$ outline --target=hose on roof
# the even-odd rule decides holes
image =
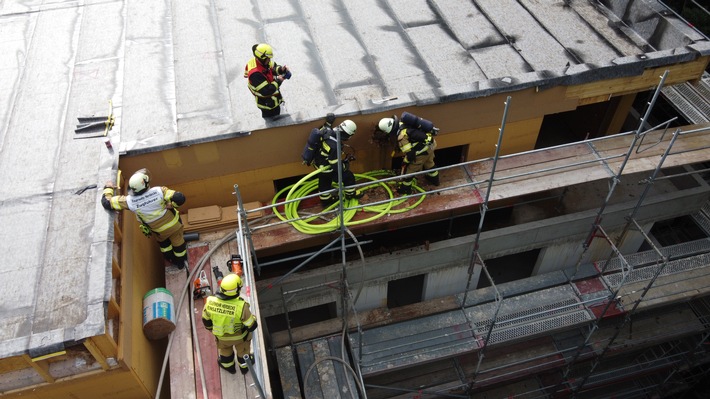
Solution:
[[[320,168],[303,177],[295,184],[288,186],[277,192],[272,201],[274,215],[283,221],[287,221],[299,231],[306,234],[319,234],[338,230],[341,218],[335,217],[328,221],[322,222],[322,214],[301,216],[298,210],[304,198],[318,191],[318,180],[313,178],[325,168]],[[378,170],[360,174],[355,174],[355,178],[360,181],[372,181],[372,184],[362,187],[362,191],[373,189],[382,188],[389,198],[386,202],[379,201],[375,204],[361,206],[358,199],[343,199],[343,206],[344,210],[343,219],[346,226],[353,226],[368,223],[386,215],[408,212],[418,206],[424,199],[426,195],[419,195],[414,202],[410,204],[410,196],[396,198],[391,187],[392,181],[387,182],[379,181],[380,178],[394,176],[393,172],[388,170]],[[325,208],[322,212],[331,212],[340,205],[336,202]],[[425,193],[425,190],[418,186],[415,182],[412,186],[417,193]],[[355,218],[359,212],[367,212],[368,216]],[[283,214],[279,209],[281,202],[286,202],[283,206]],[[285,201],[278,200],[286,193]]]

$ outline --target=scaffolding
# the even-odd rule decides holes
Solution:
[[[470,183],[412,194],[406,198],[415,198],[448,190],[464,188],[486,193],[480,205],[480,217],[469,262],[467,287],[459,297],[461,307],[445,315],[426,316],[437,327],[418,334],[416,342],[396,337],[370,343],[357,314],[357,303],[364,281],[355,289],[348,284],[346,253],[349,248],[360,248],[360,242],[345,225],[343,215],[346,210],[362,209],[365,205],[346,208],[343,201],[342,183],[337,189],[340,198],[337,211],[325,212],[339,218],[339,235],[318,251],[303,256],[303,262],[274,281],[269,288],[276,287],[320,254],[341,249],[340,279],[297,290],[285,291],[279,287],[288,330],[291,356],[298,357],[289,319],[289,303],[294,296],[325,287],[339,291],[341,300],[342,342],[340,356],[323,355],[306,370],[300,370],[298,381],[305,398],[309,378],[317,363],[331,361],[331,365],[318,372],[337,373],[348,382],[348,395],[367,397],[367,389],[394,391],[399,393],[458,398],[472,395],[510,375],[506,368],[512,365],[483,368],[488,351],[505,342],[518,340],[522,336],[535,336],[576,327],[587,331],[578,343],[521,360],[518,365],[530,373],[563,367],[561,378],[535,390],[510,395],[525,398],[570,396],[574,397],[622,379],[624,372],[632,374],[640,369],[667,370],[667,374],[658,382],[650,376],[619,397],[641,397],[650,393],[663,394],[681,379],[686,387],[699,382],[709,371],[710,356],[704,349],[710,335],[709,308],[703,300],[695,300],[691,306],[704,308],[696,311],[703,327],[690,338],[676,340],[660,352],[649,349],[638,355],[634,363],[625,369],[599,370],[605,359],[615,353],[619,336],[631,322],[647,295],[677,256],[672,256],[667,248],[659,248],[635,219],[654,182],[674,176],[660,176],[666,158],[675,154],[672,147],[680,137],[710,130],[710,127],[684,131],[676,129],[651,175],[642,182],[646,186],[632,211],[628,214],[622,231],[613,237],[602,225],[606,209],[631,156],[660,145],[669,132],[672,119],[651,128],[647,122],[667,75],[665,71],[625,154],[618,154],[501,177],[496,176],[496,165],[502,158],[500,151],[511,98],[506,98],[495,155],[483,161],[491,163],[489,178],[479,181],[469,174]],[[578,259],[575,271],[557,286],[546,291],[547,303],[517,312],[500,291],[479,252],[479,241],[493,188],[505,180],[523,178],[534,173],[541,174],[590,164],[602,165],[611,176],[608,192],[595,217]],[[420,363],[451,358],[458,380],[434,390],[367,384],[364,376],[413,364],[409,359],[415,351]],[[577,277],[592,242],[599,238],[610,247],[609,255],[594,278],[605,282],[604,289],[585,299],[576,283],[589,276]],[[247,211],[235,184],[239,215],[237,241],[240,253],[245,254],[245,269],[261,272],[251,235],[257,230],[295,221],[284,220],[250,228],[247,222],[249,212],[268,210],[272,205]],[[645,255],[654,259],[650,262],[625,256],[618,247],[630,231],[637,231],[652,249]],[[479,305],[468,298],[474,275],[481,272],[488,281],[493,300]],[[603,325],[621,313],[625,316],[616,322],[612,336],[595,339]],[[465,370],[456,357],[464,353],[476,353],[477,359],[474,366]],[[640,281],[644,286],[634,296],[623,290],[626,285]],[[482,162],[478,160],[434,169],[458,168]],[[656,141],[649,143],[651,131],[657,134],[660,127],[661,132]],[[621,303],[622,294],[633,298],[624,307]],[[594,144],[599,138],[583,142],[595,151]],[[411,179],[430,170],[402,176]],[[633,277],[638,268],[647,274],[642,277]],[[339,181],[342,181],[342,165],[338,165]],[[610,165],[611,161],[620,163],[616,171]],[[603,306],[602,311],[595,313],[591,307]],[[407,330],[407,323],[400,323],[399,330]],[[687,372],[698,368],[704,372],[693,374]],[[362,188],[372,183],[362,183],[353,188]],[[383,181],[393,181],[403,177],[398,176]]]

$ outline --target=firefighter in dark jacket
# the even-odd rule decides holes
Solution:
[[[352,120],[345,120],[332,130],[326,126],[322,127],[322,140],[319,148],[315,151],[314,163],[316,168],[324,168],[318,175],[319,179],[318,189],[321,193],[319,197],[324,206],[330,205],[338,200],[338,196],[328,191],[333,189],[332,182],[338,182],[338,163],[341,162],[342,154],[338,152],[337,145],[338,144],[337,137],[339,132],[341,143],[341,153],[342,151],[342,143],[348,140],[355,134],[357,126]],[[342,163],[342,181],[344,188],[343,192],[346,199],[358,199],[364,195],[358,190],[347,187],[355,184],[356,182],[353,172],[349,170],[349,163],[350,159],[346,158]]]
[[[257,107],[261,110],[263,118],[271,118],[279,115],[281,111],[281,104],[284,102],[280,91],[280,87],[286,79],[291,78],[291,73],[286,65],[280,66],[273,61],[273,51],[271,46],[264,43],[253,45],[252,50],[254,57],[248,61],[245,67],[244,77],[248,79],[248,86],[251,92],[255,97]]]
[[[150,175],[148,169],[141,169],[133,174],[129,180],[130,193],[126,195],[115,195],[115,185],[112,181],[105,184],[101,201],[103,207],[108,210],[120,211],[126,209],[134,212],[140,224],[141,231],[147,236],[153,235],[159,243],[160,249],[166,259],[170,261],[180,269],[185,267],[187,259],[187,246],[184,239],[184,230],[179,214],[178,207],[184,204],[186,199],[182,193],[163,186],[149,187]]]
[[[407,112],[403,112],[401,120],[394,115],[390,118],[382,118],[378,124],[378,129],[388,135],[397,142],[397,146],[404,155],[403,159],[402,174],[414,173],[435,168],[434,153],[437,145],[434,138],[437,134],[439,129],[434,127],[433,123]],[[398,193],[406,195],[412,193],[412,187],[416,182],[416,176],[398,184],[397,189]],[[427,181],[437,187],[440,183],[438,171],[433,171],[424,175]]]
[[[236,360],[243,375],[249,371],[244,355],[249,355],[253,361],[251,346],[252,333],[258,326],[256,318],[250,311],[249,303],[240,297],[240,290],[243,284],[241,278],[236,274],[229,274],[221,281],[219,292],[215,295],[206,298],[202,314],[202,320],[206,329],[212,332],[215,337],[219,355],[218,362],[221,367],[232,374],[236,374],[235,359],[235,349],[236,351]]]

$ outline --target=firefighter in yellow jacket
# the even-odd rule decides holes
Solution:
[[[377,129],[390,137],[396,142],[399,149],[403,154],[402,174],[412,173],[434,169],[436,167],[434,159],[437,145],[435,138],[439,131],[432,122],[407,112],[403,112],[400,120],[395,114],[390,118],[384,118],[379,121]],[[401,182],[397,186],[398,193],[406,195],[411,194],[413,185],[417,182],[416,176]],[[424,176],[427,181],[435,186],[439,186],[440,182],[438,170],[428,171]]]
[[[115,186],[113,182],[107,182],[104,188],[101,202],[104,209],[120,211],[126,209],[134,212],[140,224],[141,231],[147,236],[153,235],[159,243],[160,249],[166,259],[170,261],[180,269],[185,267],[187,259],[187,246],[184,239],[184,230],[179,214],[178,207],[185,203],[185,196],[180,192],[169,189],[163,186],[149,187],[150,175],[148,169],[141,169],[133,174],[129,180],[130,195],[115,195]]]
[[[252,332],[256,330],[258,324],[254,315],[250,312],[249,303],[240,297],[240,290],[242,286],[242,279],[236,274],[228,274],[221,282],[219,292],[215,295],[207,297],[202,314],[202,320],[205,328],[215,334],[219,355],[218,360],[219,366],[232,374],[236,374],[235,359],[235,348],[236,350],[236,360],[239,364],[240,371],[243,375],[249,371],[244,355],[249,355],[253,363],[251,347]]]

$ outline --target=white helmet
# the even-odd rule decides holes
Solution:
[[[150,177],[147,169],[141,169],[132,175],[129,180],[129,187],[134,193],[139,194],[146,190],[149,186]]]
[[[346,133],[348,137],[344,138],[347,139],[354,135],[356,131],[357,127],[355,123],[353,121],[349,120],[345,120],[338,126],[342,132]]]
[[[378,125],[378,129],[383,132],[388,134],[392,131],[395,121],[393,118],[383,118],[379,121]]]

